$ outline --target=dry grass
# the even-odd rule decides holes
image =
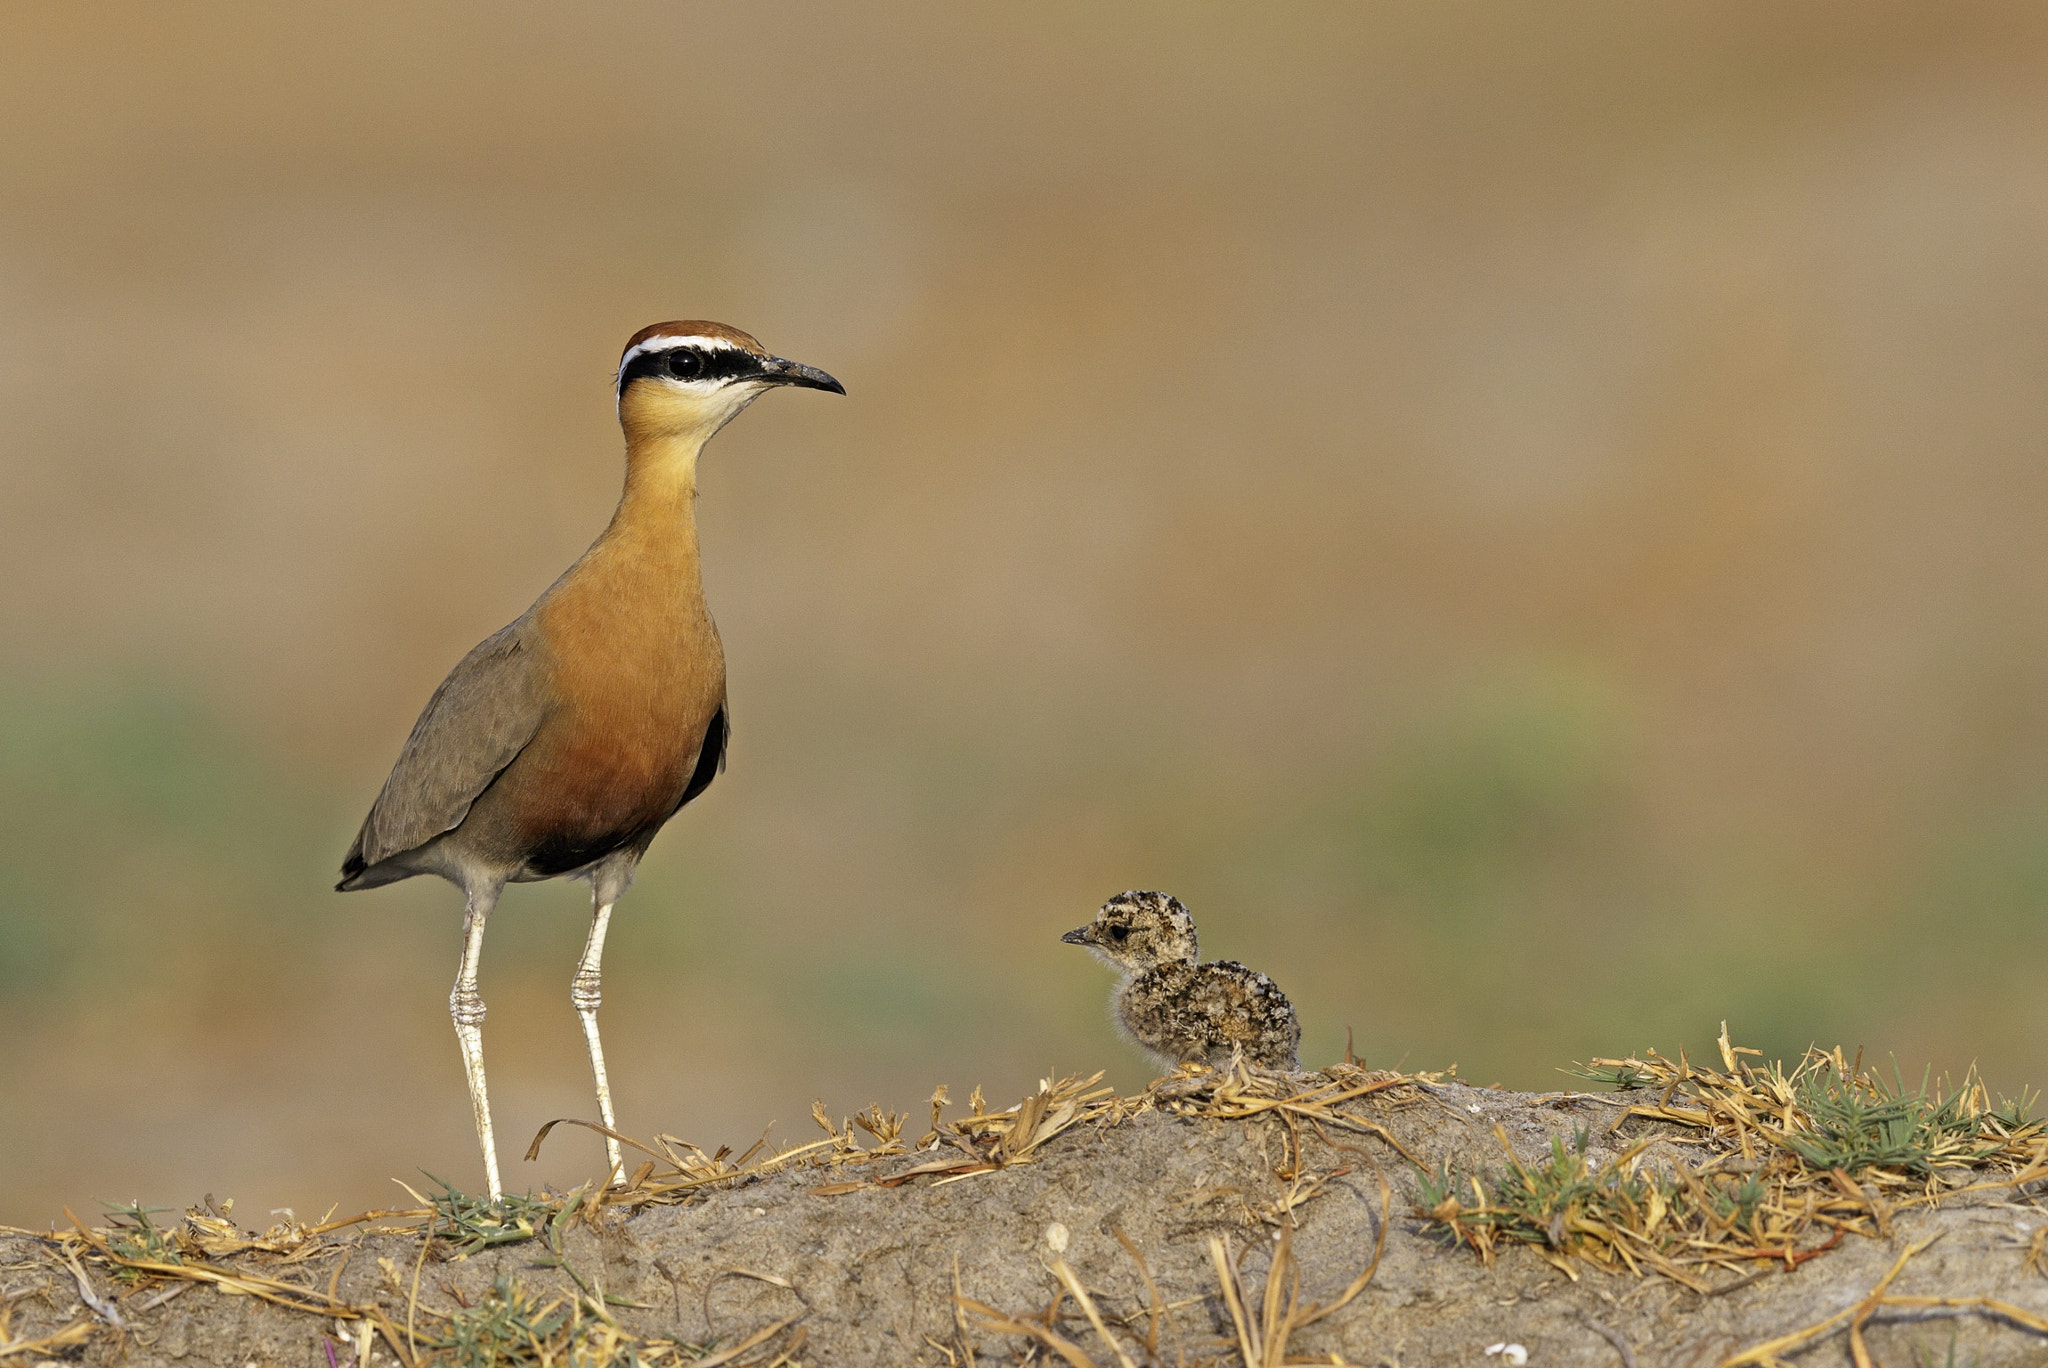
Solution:
[[[948,1122],[943,1116],[950,1099],[944,1086],[932,1094],[930,1129],[913,1144],[903,1137],[907,1116],[874,1106],[835,1123],[821,1103],[814,1103],[812,1117],[824,1134],[820,1139],[769,1153],[766,1135],[736,1158],[728,1147],[711,1153],[669,1134],[660,1134],[649,1144],[585,1121],[557,1120],[540,1128],[526,1155],[535,1159],[550,1132],[561,1123],[582,1126],[611,1136],[645,1157],[623,1182],[593,1196],[604,1205],[630,1209],[685,1200],[703,1189],[721,1187],[799,1167],[855,1171],[878,1160],[914,1152],[935,1154],[931,1160],[877,1179],[856,1178],[830,1183],[814,1190],[818,1195],[838,1195],[869,1186],[897,1187],[921,1178],[965,1177],[1035,1160],[1037,1150],[1062,1132],[1080,1124],[1114,1124],[1152,1106],[1150,1094],[1124,1099],[1100,1085],[1101,1072],[1089,1076],[1041,1080],[1037,1091],[1011,1107],[991,1112],[979,1087],[970,1097],[967,1114]]]
[[[1422,1175],[1417,1215],[1490,1261],[1504,1244],[1527,1245],[1575,1279],[1578,1260],[1610,1271],[1655,1272],[1702,1292],[1731,1290],[1708,1275],[1756,1269],[1758,1262],[1793,1267],[1838,1245],[1849,1234],[1890,1237],[1894,1213],[1958,1191],[2013,1187],[2048,1176],[2048,1125],[2029,1118],[2024,1102],[1993,1102],[1972,1072],[1960,1086],[1888,1084],[1841,1053],[1812,1050],[1792,1068],[1748,1063],[1759,1052],[1732,1045],[1723,1023],[1719,1071],[1649,1052],[1646,1058],[1600,1059],[1582,1075],[1629,1088],[1656,1090],[1656,1099],[1631,1107],[1629,1113],[1670,1127],[1598,1166],[1589,1163],[1583,1132],[1570,1144],[1555,1138],[1545,1161],[1530,1165],[1516,1156],[1498,1129],[1505,1167],[1490,1177],[1441,1169]],[[1698,1163],[1669,1156],[1674,1146],[1698,1145],[1707,1152]],[[1645,1154],[1662,1142],[1665,1153],[1652,1165]]]

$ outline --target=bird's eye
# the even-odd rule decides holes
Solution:
[[[1129,928],[1125,926],[1118,925],[1110,928],[1110,935],[1112,939],[1121,942],[1128,938]]]
[[[678,348],[668,352],[666,369],[671,377],[680,380],[691,380],[699,378],[704,374],[705,362],[700,352],[686,348]]]

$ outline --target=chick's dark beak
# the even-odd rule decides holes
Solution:
[[[844,395],[845,387],[835,378],[821,369],[778,357],[769,357],[762,364],[764,377],[772,384],[811,388]]]
[[[1090,938],[1089,933],[1091,928],[1086,925],[1063,934],[1060,938],[1063,943],[1081,945],[1089,943]]]

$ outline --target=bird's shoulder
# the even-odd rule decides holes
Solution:
[[[410,734],[393,774],[402,769],[471,770],[510,746],[515,751],[529,742],[545,717],[556,663],[530,612],[477,644],[454,666],[433,693]],[[495,774],[510,757],[506,755],[491,772]]]

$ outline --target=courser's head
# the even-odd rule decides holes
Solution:
[[[775,386],[804,387],[845,394],[840,382],[820,369],[771,355],[753,336],[722,324],[699,319],[653,324],[631,337],[620,360],[616,381],[619,418],[630,443],[666,437],[707,439],[762,393]]]

